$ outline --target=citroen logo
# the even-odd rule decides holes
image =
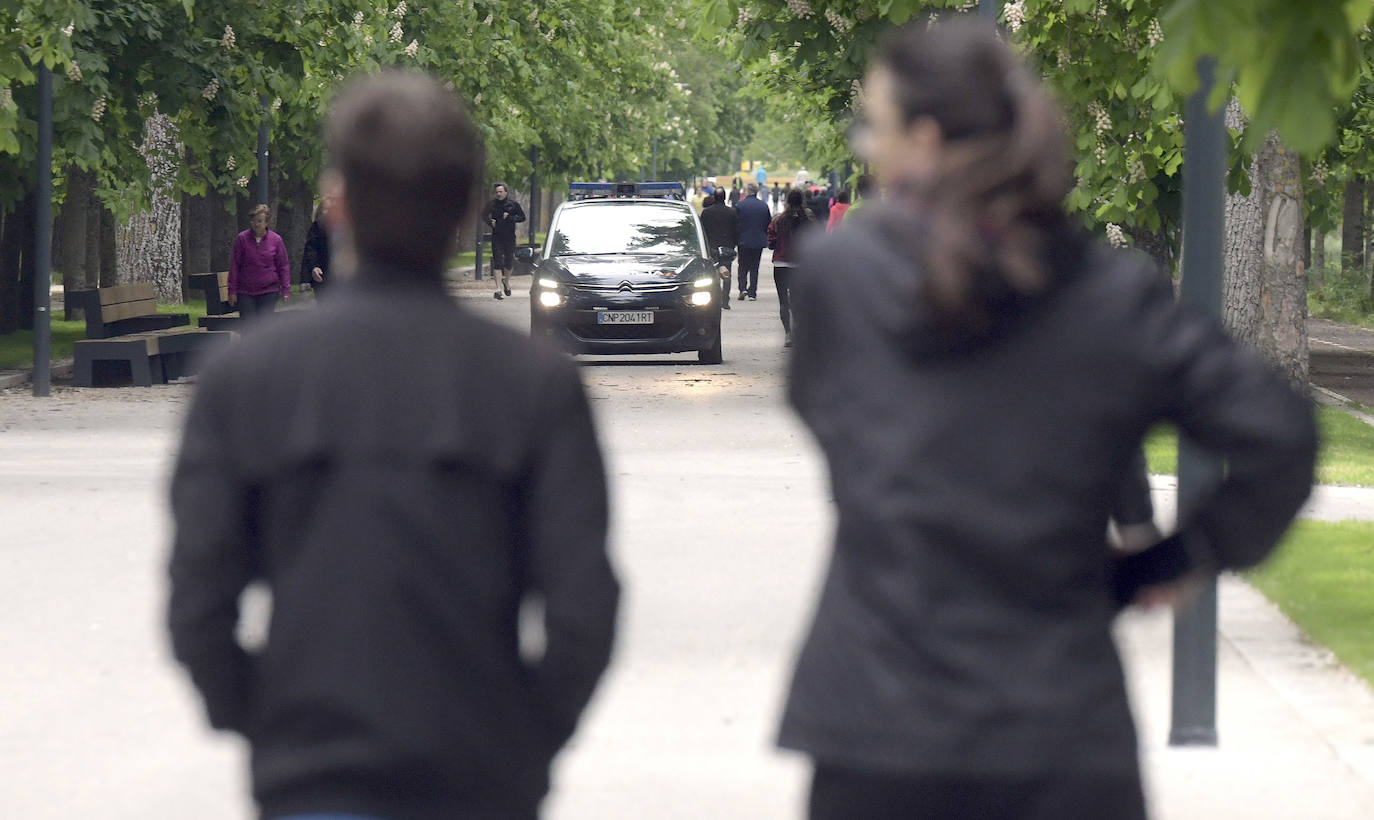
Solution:
[[[634,291],[634,286],[628,281],[622,281],[618,287],[618,291]]]

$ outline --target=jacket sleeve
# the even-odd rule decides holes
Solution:
[[[235,466],[235,453],[229,438],[233,393],[213,366],[205,371],[188,415],[170,489],[174,534],[170,563],[170,592],[167,615],[174,657],[187,669],[204,702],[210,724],[218,729],[243,731],[249,701],[252,659],[236,640],[240,594],[257,573],[249,521],[254,505],[251,491]]]
[[[526,221],[526,215],[519,203],[511,200],[512,215],[510,221],[513,223],[522,223]]]
[[[239,235],[235,235],[231,245],[231,261],[227,281],[227,293],[232,296],[237,294],[241,273],[242,261],[242,248],[239,239]]]
[[[281,293],[285,295],[289,294],[291,288],[290,263],[284,240],[278,234],[275,242],[277,249],[275,265],[277,270],[277,275]]]
[[[570,737],[610,658],[620,589],[607,555],[608,504],[602,460],[589,407],[577,372],[561,365],[538,417],[537,433],[524,495],[524,561],[527,589],[544,600],[545,652],[531,669],[533,689],[545,716],[551,742],[560,747]]]
[[[734,248],[738,248],[741,230],[741,222],[739,213],[737,209],[731,209],[731,216],[729,232],[729,247]]]
[[[1145,333],[1142,348],[1150,356],[1156,395],[1162,403],[1161,413],[1198,446],[1223,458],[1225,475],[1196,499],[1181,499],[1181,540],[1190,555],[1221,568],[1247,567],[1258,563],[1271,552],[1311,492],[1317,440],[1311,402],[1295,393],[1287,383],[1256,356],[1236,345],[1213,319],[1175,301],[1168,282],[1157,282],[1141,312]]]
[[[767,248],[776,250],[779,234],[777,226],[778,221],[776,218],[768,223],[767,232]]]

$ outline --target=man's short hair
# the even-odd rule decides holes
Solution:
[[[724,204],[727,200],[727,196],[726,192],[718,188],[713,194],[713,200],[715,203]]]
[[[749,183],[747,186],[747,191],[750,196],[756,195],[759,189],[757,184],[753,183]]]
[[[393,70],[352,79],[332,101],[324,131],[330,166],[343,176],[345,201],[352,216],[352,233],[360,260],[377,260],[428,271],[443,266],[455,241],[457,228],[469,211],[485,161],[481,137],[461,100],[431,77],[407,71]]]
[[[509,192],[508,186],[503,182],[497,182],[493,184],[492,188],[493,194],[497,188],[501,188],[506,190]]]
[[[857,178],[856,185],[856,190],[860,197],[867,197],[872,193],[875,187],[874,178],[871,174],[864,173]]]

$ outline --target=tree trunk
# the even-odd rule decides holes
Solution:
[[[86,239],[85,245],[86,253],[84,272],[83,287],[88,289],[98,287],[101,258],[101,230],[103,210],[103,204],[92,190],[87,212]]]
[[[1344,194],[1344,201],[1342,225],[1341,266],[1343,271],[1363,271],[1365,263],[1364,258],[1364,213],[1365,181],[1363,177],[1355,177],[1346,183]]]
[[[1311,254],[1312,264],[1309,270],[1309,276],[1317,288],[1322,288],[1326,285],[1324,279],[1326,260],[1325,246],[1326,236],[1324,231],[1316,231],[1314,235],[1313,249]]]
[[[0,335],[12,334],[19,329],[19,284],[20,263],[24,238],[20,217],[14,213],[0,215]]]
[[[1167,227],[1163,227],[1158,231],[1151,231],[1142,227],[1134,227],[1126,229],[1135,247],[1146,253],[1155,260],[1162,270],[1172,275],[1176,261],[1177,239],[1171,235]]]
[[[1306,393],[1309,389],[1305,268],[1300,261],[1304,222],[1299,158],[1296,154],[1271,133],[1251,164],[1251,195],[1227,197],[1223,320],[1234,337],[1253,346],[1289,379],[1295,388]]]
[[[274,230],[281,235],[288,251],[293,286],[301,282],[301,262],[306,238],[313,219],[314,194],[310,185],[300,180],[285,180],[280,184],[281,196],[276,198],[277,205],[274,211]]]
[[[117,225],[113,212],[103,207],[101,211],[100,249],[99,287],[114,287],[119,281],[118,255],[117,244]]]
[[[210,229],[210,271],[218,272],[228,270],[234,237],[236,236],[234,216],[227,211],[228,198],[216,190],[212,188],[207,190],[207,217]]]
[[[93,175],[73,167],[67,170],[67,191],[60,213],[54,224],[54,267],[61,272],[64,296],[64,319],[68,321],[81,318],[71,306],[71,300],[66,297],[71,291],[84,289],[87,281],[87,259],[88,219],[95,181]]]

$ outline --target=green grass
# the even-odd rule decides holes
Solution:
[[[1298,521],[1272,559],[1259,568],[1246,573],[1246,578],[1280,608],[1313,640],[1330,648],[1343,663],[1374,686],[1374,630],[1369,629],[1374,620],[1374,564],[1374,522],[1344,522],[1336,523]]]
[[[450,257],[448,264],[449,269],[469,267],[475,266],[476,251],[471,249],[462,251]],[[484,247],[483,251],[484,269],[489,265],[490,255],[490,245],[488,242]],[[525,234],[522,230],[517,236],[517,247],[528,242]],[[542,246],[546,237],[545,232],[536,233],[535,243]]]
[[[1321,406],[1318,410],[1318,423],[1321,441],[1317,472],[1317,483],[1353,486],[1374,486],[1374,428],[1337,408]],[[1158,474],[1177,474],[1177,436],[1171,428],[1161,427],[1151,432],[1144,445],[1150,472]]]
[[[0,370],[33,367],[33,331],[22,330],[15,333],[0,337]],[[85,321],[64,321],[55,314],[51,324],[51,361],[72,357],[74,341],[85,338]],[[158,305],[158,313],[185,313],[189,315],[189,324],[193,327],[197,326],[199,318],[207,314],[204,300],[193,300],[184,305]]]
[[[1374,329],[1374,300],[1368,279],[1363,272],[1351,270],[1342,271],[1338,263],[1328,263],[1322,271],[1313,271],[1313,275],[1308,277],[1308,310],[1310,316]],[[1318,278],[1323,282],[1319,288],[1315,283]]]

